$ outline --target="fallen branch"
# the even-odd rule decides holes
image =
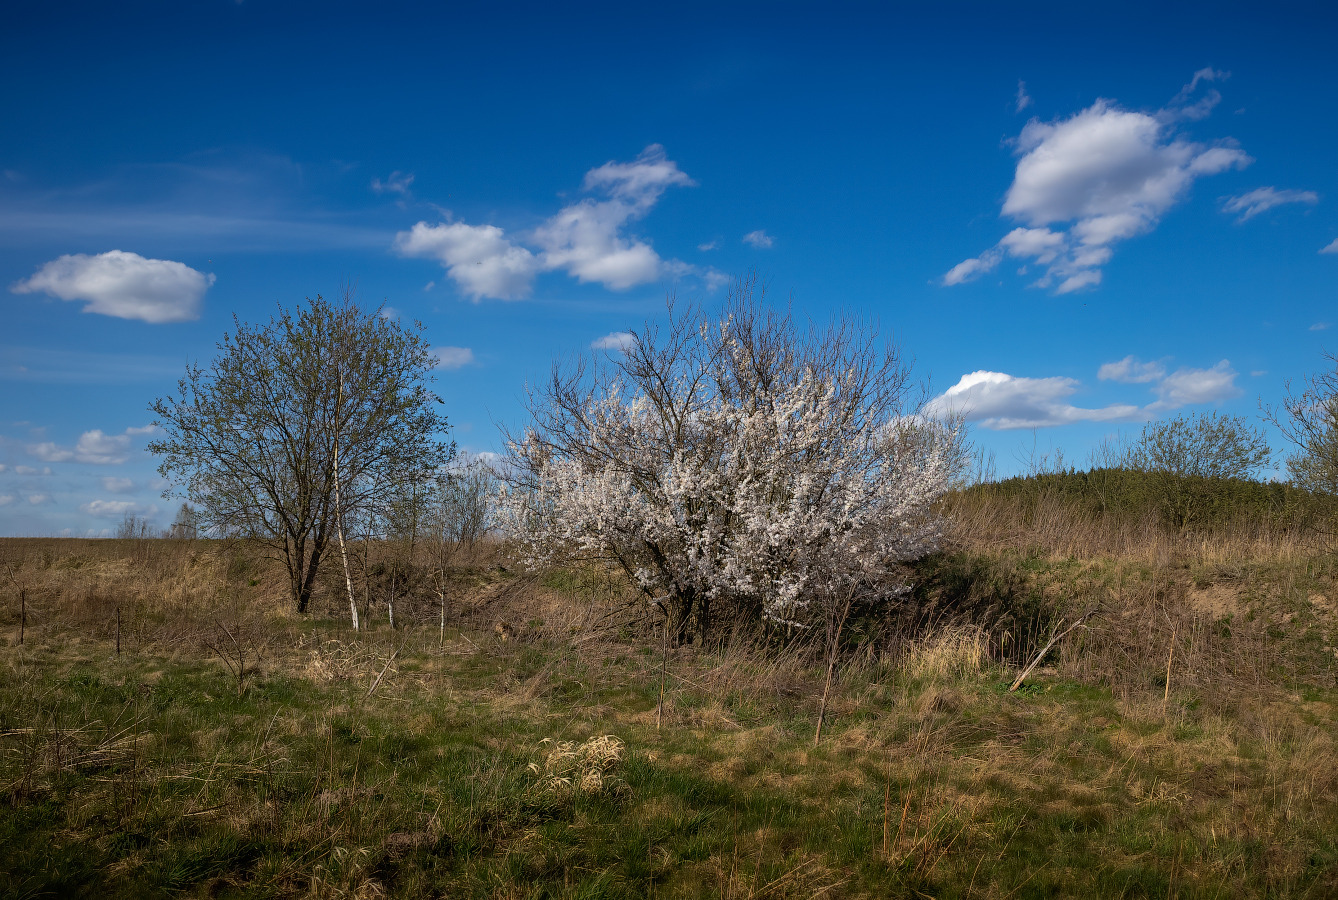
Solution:
[[[1094,609],[1086,613],[1073,622],[1069,627],[1053,636],[1017,677],[1007,691],[1014,692],[1021,686],[1025,679],[1040,662],[1055,644],[1074,630],[1083,625],[1084,622],[1099,611]]]
[[[401,643],[400,647],[395,648],[371,686],[366,696],[370,699],[388,669],[400,650],[405,645]]]

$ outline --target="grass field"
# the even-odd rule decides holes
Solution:
[[[1170,536],[1120,523],[1065,523],[1063,510],[1034,505],[1024,517],[1014,509],[957,508],[970,536],[920,565],[915,592],[897,616],[851,624],[820,745],[813,741],[826,668],[820,653],[781,641],[673,648],[663,660],[657,630],[617,580],[591,569],[524,574],[486,553],[451,570],[444,603],[402,600],[393,631],[373,603],[371,630],[352,633],[330,589],[309,618],[288,612],[274,564],[207,542],[1,540],[0,895],[19,897],[771,897],[1338,897],[1338,586],[1333,555],[1306,541],[1252,533]],[[1097,613],[1061,642],[1015,693],[1007,688],[1043,641],[1086,611]]]

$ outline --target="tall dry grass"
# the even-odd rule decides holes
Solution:
[[[1167,527],[1157,511],[1150,509],[1135,515],[1120,513],[1092,513],[1073,500],[1040,490],[1033,494],[1002,497],[981,493],[960,492],[945,500],[943,510],[950,527],[950,540],[962,546],[981,550],[1010,549],[1034,549],[1064,557],[1083,558],[1112,557],[1154,565],[1187,559],[1211,565],[1239,560],[1293,562],[1331,550],[1331,537],[1320,531],[1245,515],[1226,518],[1209,525],[1180,530]]]

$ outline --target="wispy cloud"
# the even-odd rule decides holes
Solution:
[[[1320,249],[1319,253],[1324,254],[1338,254],[1338,239],[1337,239]]]
[[[512,300],[529,296],[535,278],[543,271],[562,271],[582,283],[598,283],[611,290],[624,290],[668,276],[703,274],[686,262],[662,259],[646,241],[627,232],[628,225],[647,216],[667,188],[696,184],[666,154],[662,146],[650,145],[633,162],[608,162],[585,173],[583,190],[603,196],[601,200],[591,196],[566,206],[529,233],[512,236],[496,225],[473,225],[462,222],[429,223],[422,221],[396,235],[395,248],[402,256],[436,258],[466,296],[476,301],[486,298]]]
[[[1027,92],[1024,81],[1018,80],[1015,102],[1015,112],[1021,112],[1029,107],[1033,104],[1033,100]]]
[[[215,275],[202,273],[180,262],[146,258],[132,252],[113,250],[92,256],[83,254],[65,255],[45,264],[32,276],[13,285],[11,291],[18,294],[41,293],[67,301],[86,301],[83,311],[156,324],[199,319],[204,292],[215,282]]]
[[[1222,202],[1223,212],[1230,214],[1239,213],[1238,222],[1244,222],[1270,209],[1287,204],[1295,204],[1316,205],[1319,201],[1318,195],[1315,191],[1289,190],[1280,190],[1271,186],[1256,189],[1241,195],[1225,198]]]
[[[159,252],[205,252],[211,255],[223,251],[274,253],[311,249],[383,249],[395,231],[368,226],[368,209],[330,211],[312,193],[312,186],[349,177],[340,166],[301,164],[280,155],[220,150],[196,154],[180,161],[116,166],[101,180],[55,186],[30,179],[5,185],[0,210],[0,239],[13,246],[41,246],[53,243],[116,246],[139,243],[157,248]]]
[[[774,244],[774,239],[763,230],[755,230],[744,235],[742,239],[744,242],[758,249],[766,249],[771,248]]]
[[[131,445],[131,438],[152,433],[156,430],[155,426],[129,427],[123,434],[109,435],[98,429],[83,432],[73,448],[59,445],[53,442],[42,442],[27,445],[26,450],[32,456],[45,462],[56,463],[72,461],[98,465],[119,465],[127,460]]]
[[[403,173],[399,171],[394,171],[385,179],[373,178],[370,185],[371,189],[378,194],[391,193],[407,196],[415,176],[411,173]]]
[[[1224,359],[1209,369],[1183,367],[1168,375],[1154,389],[1160,399],[1148,407],[1153,411],[1178,408],[1184,405],[1213,403],[1238,396],[1242,393],[1235,383],[1238,373],[1230,366],[1229,361]]]
[[[26,347],[0,346],[0,380],[74,384],[118,384],[155,381],[179,377],[183,371],[185,356],[179,359],[133,354],[118,354]]]
[[[1186,105],[1202,81],[1223,77],[1213,70],[1201,70],[1168,107],[1155,113],[1131,111],[1103,99],[1067,118],[1044,123],[1033,118],[1013,144],[1018,158],[1014,179],[1005,197],[1001,214],[1020,223],[993,247],[952,267],[940,280],[946,286],[964,283],[994,269],[1006,255],[1043,266],[1045,272],[1035,284],[1061,295],[1097,285],[1117,243],[1155,229],[1164,214],[1183,199],[1196,178],[1248,165],[1253,160],[1229,140],[1210,145],[1193,142],[1176,130],[1176,121],[1199,116]],[[1195,108],[1212,109],[1201,102]]]
[[[1164,376],[1166,372],[1165,367],[1159,362],[1144,362],[1131,355],[1116,362],[1102,364],[1098,371],[1098,380],[1110,380],[1122,383],[1146,383],[1156,381]]]
[[[1329,329],[1331,327],[1331,323],[1327,322],[1316,322],[1309,327],[1308,331],[1321,331]]]
[[[437,367],[446,370],[454,370],[475,363],[475,356],[471,348],[448,346],[436,348],[432,351],[438,359]]]
[[[114,519],[123,519],[127,516],[134,515],[148,518],[153,516],[157,510],[155,506],[126,500],[103,500],[99,499],[81,505],[80,508],[83,513],[99,518]]]
[[[613,332],[592,342],[590,346],[594,349],[601,350],[623,352],[635,343],[635,336],[629,332]]]

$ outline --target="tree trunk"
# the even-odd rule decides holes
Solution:
[[[334,472],[336,527],[345,577],[353,630],[359,632],[359,618],[350,575],[342,518],[342,508],[339,466],[339,432],[338,413],[342,406],[342,393],[343,389],[342,373],[340,377],[334,437]]]

